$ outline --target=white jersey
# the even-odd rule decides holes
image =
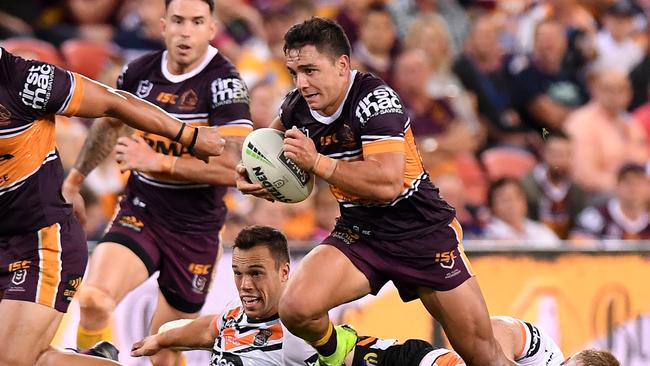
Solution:
[[[564,360],[564,356],[559,347],[549,335],[540,331],[535,325],[513,318],[519,324],[523,337],[523,342],[520,351],[515,359],[517,366],[559,366]]]
[[[283,366],[282,355],[284,331],[278,315],[265,319],[260,320],[248,319],[241,305],[225,311],[221,316],[215,318],[212,324],[218,333],[213,349],[210,366]]]

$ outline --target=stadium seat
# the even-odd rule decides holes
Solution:
[[[537,163],[537,161],[533,154],[521,149],[513,147],[495,147],[484,151],[480,157],[482,163],[485,168],[489,180],[493,181],[505,177],[509,177],[520,178],[532,170]]]
[[[458,155],[455,160],[458,176],[463,182],[466,200],[467,203],[475,205],[480,205],[485,204],[488,184],[485,173],[480,164],[474,156],[470,154],[464,154],[462,155]]]
[[[13,54],[28,59],[38,60],[60,66],[65,66],[63,61],[56,47],[51,44],[44,41],[32,38],[10,38],[0,42],[0,45]]]
[[[107,43],[95,41],[79,39],[72,39],[64,42],[61,46],[61,52],[66,60],[67,66],[70,70],[81,74],[95,80],[99,77],[109,59],[114,55],[114,51],[111,45]]]

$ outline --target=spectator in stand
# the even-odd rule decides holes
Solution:
[[[530,57],[520,56],[513,58],[510,62],[508,68],[513,75],[512,95],[526,130],[541,133],[542,128],[554,129],[560,128],[571,111],[586,101],[586,94],[583,86],[575,72],[563,69],[563,61],[567,48],[567,40],[564,28],[560,23],[550,20],[539,22],[535,32],[533,53]]]
[[[461,224],[464,238],[469,239],[476,239],[482,236],[486,225],[490,218],[490,214],[488,209],[481,205],[474,205],[466,202],[466,193],[464,189],[463,182],[457,175],[441,175],[435,179],[434,184],[438,188],[443,199],[456,209],[456,217]]]
[[[586,208],[578,217],[577,224],[572,231],[571,237],[578,240],[601,239],[630,240],[650,240],[650,221],[648,213],[648,206],[650,202],[650,190],[645,166],[638,164],[626,164],[618,171],[618,181],[615,191],[615,195],[603,204]]]
[[[525,136],[519,130],[521,126],[521,118],[515,108],[511,95],[511,81],[506,69],[506,57],[499,41],[499,34],[498,25],[494,16],[486,14],[479,16],[474,22],[465,46],[465,51],[454,63],[453,70],[468,91],[474,94],[478,103],[478,110],[487,127],[489,145],[503,144],[516,145],[525,145]]]
[[[268,127],[273,120],[277,115],[278,109],[281,105],[284,95],[283,91],[278,88],[278,86],[270,81],[264,80],[250,87],[249,93],[251,102],[250,105],[252,121],[256,129],[257,128]]]
[[[42,17],[43,20],[41,26],[36,33],[38,37],[58,46],[66,40],[74,38],[81,38],[99,41],[108,42],[112,40],[118,21],[118,16],[123,0],[67,0],[61,4],[56,3],[50,7],[48,13],[52,15],[48,17]]]
[[[585,207],[587,203],[587,197],[584,191],[574,183],[571,177],[571,158],[573,149],[571,141],[568,136],[560,131],[556,131],[545,139],[542,152],[543,161],[536,166],[533,171],[523,178],[522,183],[527,197],[528,209],[528,217],[533,220],[541,222],[550,228],[561,239],[568,239],[570,228],[574,226],[577,216]]]
[[[373,0],[348,0],[346,1],[342,1],[338,12],[335,17],[335,19],[341,26],[344,30],[348,38],[351,45],[353,45],[358,41],[359,35],[359,26],[368,6]]]
[[[598,57],[593,63],[592,67],[598,70],[611,69],[627,74],[642,60],[644,51],[641,46],[632,38],[634,30],[634,18],[638,11],[631,3],[626,0],[622,0],[615,3],[609,7],[603,19],[604,26],[596,37],[596,44]]]
[[[436,14],[425,14],[417,17],[413,22],[405,39],[405,49],[422,49],[425,53],[432,72],[429,77],[426,87],[427,94],[436,99],[445,99],[449,102],[449,106],[457,118],[464,121],[474,132],[478,132],[479,125],[474,102],[452,70],[453,57],[450,36],[446,21],[440,16]]]
[[[634,118],[625,112],[631,97],[631,89],[627,76],[614,70],[606,70],[595,73],[591,78],[590,89],[592,96],[592,101],[574,112],[568,118],[565,125],[565,131],[570,136],[573,143],[573,160],[571,169],[576,183],[593,195],[605,195],[613,191],[616,185],[618,169],[626,162],[646,163],[648,156],[648,151],[645,133],[639,123],[635,122]]]
[[[488,193],[488,204],[492,214],[492,218],[485,228],[484,237],[491,240],[508,240],[509,244],[532,248],[556,248],[560,246],[561,242],[555,233],[545,225],[527,218],[527,210],[526,195],[520,182],[513,178],[501,178],[491,184]]]
[[[411,121],[411,128],[418,144],[424,165],[433,177],[442,174],[455,174],[455,157],[459,154],[473,153],[479,146],[479,136],[452,110],[450,98],[440,97],[432,97],[427,91],[427,87],[432,71],[425,52],[420,49],[410,49],[401,54],[396,61],[395,74],[395,83]]]
[[[144,54],[151,51],[161,50],[165,47],[162,32],[161,18],[163,18],[165,13],[165,2],[161,0],[135,0],[133,10],[127,14],[121,22],[113,38],[113,42],[121,49],[121,53],[127,63]]]
[[[353,46],[353,62],[357,64],[355,68],[359,69],[366,72],[370,72],[382,79],[392,86],[392,72],[394,64],[394,57],[398,51],[398,45],[395,27],[391,14],[386,6],[381,3],[373,3],[367,9],[364,15],[361,19],[359,30],[359,40]]]

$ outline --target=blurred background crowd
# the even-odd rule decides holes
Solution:
[[[351,40],[353,68],[382,76],[400,95],[408,113],[425,165],[445,199],[456,207],[466,238],[483,239],[497,245],[502,240],[527,248],[559,248],[603,243],[600,239],[650,239],[650,105],[648,98],[650,75],[650,1],[568,0],[216,0],[220,32],[211,43],[234,62],[249,88],[252,116],[257,128],[266,126],[275,117],[284,95],[293,87],[284,65],[282,49],[284,32],[292,25],[314,15],[332,17],[342,25]],[[123,65],[146,52],[163,49],[160,20],[165,10],[164,0],[24,0],[0,2],[0,45],[20,56],[52,62],[113,86]],[[245,197],[232,188],[228,196],[229,215],[224,235],[228,243],[242,226],[254,223],[280,227],[294,243],[312,245],[327,236],[338,215],[338,204],[322,181],[308,200],[298,204],[283,204]],[[99,239],[126,181],[114,159],[107,160],[88,177],[84,194],[89,216],[86,229],[90,240]],[[57,140],[64,167],[68,170],[74,163],[92,120],[57,118]]]

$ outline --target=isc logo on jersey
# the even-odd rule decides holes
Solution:
[[[249,98],[247,89],[245,83],[241,80],[237,78],[220,78],[213,81],[211,85],[212,99],[212,104],[213,108],[223,105],[237,103],[248,103]]]
[[[22,90],[19,94],[24,104],[36,110],[43,110],[46,106],[51,94],[54,76],[54,66],[47,64],[37,64],[30,67]]]
[[[395,113],[403,114],[403,107],[396,92],[390,88],[385,86],[383,86],[375,89],[366,95],[359,103],[355,111],[356,117],[360,120],[361,124],[364,124],[371,118],[382,114]]]

